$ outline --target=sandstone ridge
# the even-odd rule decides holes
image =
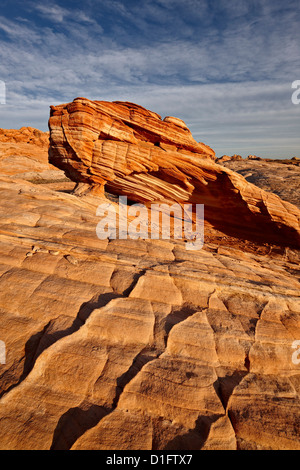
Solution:
[[[0,129],[0,142],[16,143],[18,144],[23,143],[35,145],[42,147],[48,146],[49,142],[49,132],[44,132],[34,128],[30,127],[23,127],[18,130],[14,129]]]
[[[119,195],[126,195],[133,201],[148,203],[160,201],[205,204],[205,220],[213,226],[231,235],[253,240],[300,247],[300,211],[296,207],[273,194],[264,191],[252,184],[236,173],[215,163],[215,154],[208,146],[196,142],[183,121],[173,117],[167,117],[163,121],[159,115],[135,104],[126,102],[115,102],[93,101],[83,98],[77,98],[71,103],[51,107],[49,123],[50,135],[49,162],[63,170],[69,178],[80,184],[85,184],[88,191],[92,190],[96,194],[102,194],[104,187],[110,192]]]

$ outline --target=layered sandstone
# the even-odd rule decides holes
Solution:
[[[0,336],[7,348],[7,364],[1,365],[0,448],[5,449],[270,449],[299,449],[299,412],[300,408],[299,367],[292,362],[292,342],[300,337],[300,286],[297,274],[298,266],[279,254],[262,255],[241,251],[237,240],[234,249],[226,246],[226,241],[205,244],[200,252],[188,252],[182,241],[144,240],[98,240],[94,229],[99,219],[89,200],[71,195],[56,193],[43,187],[2,178],[0,182],[1,204],[0,246],[1,252],[0,304],[1,314]]]
[[[49,132],[43,132],[37,129],[30,127],[23,127],[19,130],[13,129],[0,129],[0,174],[9,176],[13,178],[20,178],[40,184],[50,184],[54,187],[56,184],[57,189],[63,188],[62,183],[67,184],[74,189],[74,184],[67,180],[63,172],[56,167],[50,164],[48,160],[49,138]]]
[[[0,129],[0,140],[1,144],[3,143],[7,143],[11,144],[15,143],[19,145],[19,149],[21,147],[20,144],[25,144],[34,145],[46,150],[49,143],[49,132],[44,132],[34,128],[30,127],[23,127],[18,130],[14,129]]]
[[[40,130],[29,127],[23,127],[19,130],[11,129],[0,129],[0,170],[2,174],[13,175],[18,175],[24,172],[33,171],[38,172],[55,168],[48,164],[49,133],[40,131]]]
[[[109,192],[128,196],[131,200],[144,203],[159,202],[197,203],[205,204],[205,219],[216,228],[234,236],[267,242],[300,246],[300,212],[296,207],[282,200],[274,194],[268,193],[249,183],[240,175],[215,163],[215,154],[208,146],[196,142],[183,121],[170,117],[162,120],[160,116],[137,105],[125,102],[95,102],[82,98],[77,98],[71,103],[52,107],[49,121],[50,135],[49,161],[66,172],[67,176],[77,183],[84,183],[96,193],[100,194],[104,186]]]
[[[1,205],[0,222],[0,306],[1,312],[0,339],[5,342],[7,351],[6,365],[1,365],[0,448],[5,449],[246,449],[299,449],[300,395],[299,366],[292,362],[292,342],[300,338],[300,308],[298,264],[275,252],[258,254],[235,241],[235,249],[228,246],[225,238],[216,238],[199,252],[187,252],[183,241],[153,240],[98,240],[95,231],[99,218],[94,215],[99,198],[93,207],[90,199],[56,192],[43,187],[2,177],[0,181]]]
[[[183,240],[97,239],[96,228],[100,218],[96,215],[97,205],[109,202],[103,194],[81,196],[55,191],[42,184],[37,185],[11,175],[0,175],[0,339],[6,345],[6,361],[0,364],[0,449],[107,450],[171,450],[300,449],[300,364],[293,343],[300,338],[300,290],[299,273],[300,251],[288,246],[290,238],[277,245],[259,243],[225,233],[209,223],[205,228],[205,242],[202,251],[188,251]],[[276,220],[269,201],[280,201],[278,217],[292,230],[287,214],[298,214],[297,209],[245,182],[243,178],[220,166],[216,171],[214,162],[191,151],[197,176],[206,163],[217,178],[209,201],[213,199],[217,212],[218,204],[227,209],[227,215],[249,205],[245,190],[250,187],[254,205],[258,194],[263,195],[267,209],[262,211],[274,229]],[[52,145],[59,165],[61,152],[66,152],[65,169],[85,166],[64,139],[61,147]],[[83,140],[87,123],[79,111],[72,135],[80,134]],[[174,133],[186,132],[184,122],[168,117],[162,127],[172,125]],[[101,104],[106,109],[121,109],[125,115],[130,105]],[[245,201],[240,203],[241,193],[233,191],[243,181]],[[229,211],[228,177],[234,183]],[[108,209],[112,221],[117,206],[114,202]],[[181,147],[175,154],[188,156]],[[55,140],[60,130],[58,125],[53,131]],[[95,116],[89,121],[92,129],[97,120]],[[87,115],[95,109],[87,103]],[[159,119],[149,112],[148,120]],[[113,173],[119,164],[111,165]],[[142,112],[137,106],[133,114]],[[143,184],[139,188],[144,199]],[[120,142],[112,139],[110,146]],[[81,174],[75,169],[74,178]],[[192,194],[202,187],[198,184]]]

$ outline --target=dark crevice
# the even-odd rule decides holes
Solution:
[[[173,327],[178,324],[182,322],[196,313],[202,310],[201,308],[197,308],[194,306],[187,303],[185,303],[181,308],[177,309],[173,309],[171,313],[166,317],[165,322],[165,348],[167,345],[167,341],[170,333]]]
[[[269,301],[264,301],[260,302],[253,298],[253,296],[248,294],[238,293],[239,294],[234,294],[222,300],[226,308],[233,318],[238,318],[245,332],[251,339],[255,338],[257,324],[260,318],[262,313],[268,302]],[[242,311],[245,315],[240,315]],[[249,316],[246,314],[249,310]]]
[[[133,380],[146,364],[159,358],[161,354],[165,351],[168,336],[174,325],[183,321],[198,311],[188,305],[184,305],[181,309],[176,309],[163,320],[155,317],[153,344],[148,345],[139,352],[133,360],[131,365],[127,371],[117,378],[116,383],[115,395],[113,399],[111,408],[109,409],[94,405],[84,411],[80,407],[71,409],[61,417],[56,428],[51,449],[64,450],[70,449],[74,442],[78,439],[89,429],[96,426],[103,418],[114,411],[117,407],[122,393],[127,384]],[[68,443],[65,436],[71,434],[68,430],[72,428],[72,424],[74,420],[74,416],[76,416],[76,440],[69,438]],[[144,270],[137,274],[132,284],[128,290],[129,293],[144,273]],[[202,424],[205,429],[204,423],[206,422],[205,418]],[[72,436],[75,437],[75,431]]]
[[[248,353],[245,358],[244,364],[248,372],[250,371],[250,361]]]
[[[236,428],[236,424],[233,416],[228,406],[229,401],[235,389],[249,372],[250,367],[250,363],[248,353],[245,359],[245,366],[248,371],[239,371],[241,370],[234,371],[230,376],[229,374],[223,377],[219,377],[217,381],[213,384],[216,392],[221,401],[227,416],[235,433],[237,445],[238,450],[238,445]]]
[[[12,383],[5,389],[3,388],[0,394],[0,398],[7,393],[12,389],[19,385],[27,376],[32,369],[35,361],[34,359],[42,337],[43,337],[47,330],[51,322],[48,322],[46,326],[40,331],[31,336],[29,340],[25,343],[25,353],[23,357],[20,362],[24,361],[23,362],[23,370],[19,378],[16,382]],[[2,375],[1,379],[2,383],[5,383],[6,377],[10,375],[10,369],[8,369],[5,374]],[[9,382],[9,379],[6,381]]]
[[[120,397],[126,385],[136,377],[136,376],[147,363],[158,358],[162,351],[158,351],[154,348],[146,347],[135,357],[129,369],[117,379],[117,383],[116,392],[113,402],[113,410],[117,407]]]
[[[106,292],[108,293],[98,295],[94,297],[89,301],[82,304],[78,312],[77,317],[82,323],[82,325],[84,324],[94,310],[97,309],[101,308],[105,306],[112,300],[116,298],[120,298],[124,295],[113,292]]]
[[[234,390],[248,373],[248,371],[244,371],[236,370],[231,375],[229,374],[223,377],[219,377],[213,384],[215,390],[218,396],[221,401],[225,411],[227,411],[228,402]]]
[[[146,273],[147,269],[144,269],[138,272],[133,275],[133,280],[129,287],[125,289],[123,293],[125,297],[129,297],[130,294],[136,286],[140,278]]]
[[[83,434],[89,429],[93,427],[104,417],[111,411],[104,407],[93,405],[88,406],[84,405],[81,407],[75,407],[68,410],[59,420],[53,436],[53,440],[51,445],[50,450],[69,450],[82,434]]]
[[[195,427],[184,434],[176,436],[165,445],[162,450],[179,450],[177,449],[186,450],[201,450],[206,442],[212,425],[216,421],[224,415],[215,414],[217,415],[205,416],[199,416],[195,424]],[[153,442],[153,450],[158,450],[158,443]]]
[[[79,330],[86,321],[94,309],[103,307],[113,299],[124,296],[111,292],[102,294],[82,304],[78,312],[76,318],[72,321],[71,317],[63,317],[62,315],[50,321],[44,326],[42,330],[31,336],[25,345],[25,354],[23,359],[24,363],[22,372],[19,378],[15,383],[11,383],[6,389],[1,391],[0,398],[14,388],[24,381],[33,368],[38,358],[42,353],[44,351],[59,340],[74,333]],[[1,377],[3,384],[5,380],[5,376],[9,376],[11,370],[7,370],[5,374]],[[70,324],[70,320],[73,322]]]

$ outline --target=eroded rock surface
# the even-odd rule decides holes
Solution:
[[[41,184],[36,185],[24,180],[2,175],[0,179],[0,340],[6,344],[6,362],[0,365],[0,449],[17,449],[189,450],[194,449],[300,449],[300,364],[293,360],[293,342],[300,339],[300,251],[287,246],[258,243],[226,234],[208,223],[205,227],[205,244],[201,251],[188,251],[182,240],[98,240],[96,233],[98,204],[108,201],[104,195],[80,197],[52,190]],[[226,192],[226,185],[216,190],[219,198]]]
[[[200,252],[188,252],[182,241],[146,240],[98,240],[94,231],[98,220],[90,200],[56,192],[28,183],[2,178],[0,182],[1,204],[0,246],[1,252],[0,302],[1,316],[0,338],[6,343],[7,363],[1,366],[0,447],[4,449],[258,449],[299,449],[300,367],[292,362],[292,342],[300,337],[299,265],[278,253],[261,255],[239,248],[238,242],[233,249],[223,239],[206,245]]]
[[[24,127],[18,130],[12,129],[0,129],[0,170],[2,174],[18,176],[30,171],[37,173],[47,170],[57,171],[57,169],[48,163],[49,133],[40,131],[30,127]]]
[[[12,178],[20,178],[38,184],[46,185],[55,189],[74,189],[74,184],[65,176],[64,172],[49,163],[48,159],[49,139],[49,132],[43,132],[37,129],[30,127],[23,127],[19,130],[11,129],[0,129],[0,174],[9,176]]]

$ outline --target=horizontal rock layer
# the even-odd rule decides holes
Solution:
[[[85,183],[97,193],[102,192],[104,186],[111,193],[128,196],[132,201],[147,203],[161,201],[200,204],[205,205],[205,219],[218,229],[231,235],[262,242],[267,242],[300,247],[300,210],[274,194],[268,193],[249,183],[240,175],[215,163],[215,153],[208,147],[195,141],[183,121],[169,116],[162,121],[160,116],[137,105],[125,102],[95,102],[82,98],[77,98],[71,103],[52,107],[49,121],[50,135],[49,162],[65,171],[67,176],[77,183]]]

